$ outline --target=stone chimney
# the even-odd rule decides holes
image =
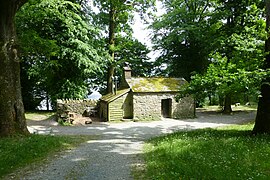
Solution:
[[[127,64],[125,64],[124,71],[124,78],[126,79],[130,79],[131,77],[131,69],[129,65]]]
[[[123,73],[120,85],[120,89],[126,88],[130,88],[128,82],[129,79],[130,81],[131,77],[131,69],[128,63],[124,63],[123,72]]]

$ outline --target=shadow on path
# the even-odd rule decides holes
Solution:
[[[118,180],[123,179],[127,180],[132,179],[131,170],[131,166],[137,162],[137,157],[141,152],[144,141],[150,138],[164,134],[184,130],[189,130],[202,128],[222,126],[232,124],[241,124],[241,123],[253,121],[255,117],[255,112],[250,112],[248,113],[238,113],[234,115],[226,115],[201,113],[197,114],[198,118],[194,119],[183,120],[163,119],[162,121],[146,122],[140,122],[108,123],[97,123],[87,126],[72,127],[58,126],[49,126],[45,128],[51,128],[51,132],[55,135],[98,135],[99,139],[89,141],[76,149],[72,150],[57,158],[48,164],[20,178],[21,179],[43,179],[50,180],[59,179],[57,180],[66,179],[109,180]]]

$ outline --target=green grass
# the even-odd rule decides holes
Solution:
[[[37,121],[41,121],[51,119],[54,115],[55,117],[55,112],[49,111],[37,111],[33,112],[27,112],[26,111],[25,116],[27,120]]]
[[[36,163],[41,162],[51,155],[67,149],[73,148],[81,143],[86,141],[90,139],[90,137],[84,136],[54,136],[34,135],[30,135],[25,137],[20,137],[0,138],[0,178],[8,174],[13,172],[18,169],[26,166],[32,163]]]
[[[144,158],[146,162],[145,169],[140,172],[135,173],[138,174],[143,174],[144,179],[168,179],[172,180],[187,179],[270,179],[270,135],[251,136],[251,131],[253,127],[253,123],[246,125],[242,125],[232,126],[224,128],[196,130],[197,131],[180,132],[157,138],[148,141],[145,147]]]
[[[243,105],[237,106],[231,105],[233,112],[242,111],[253,111],[257,110],[257,104],[253,103],[251,106],[247,105]],[[223,109],[219,106],[206,106],[202,108],[197,108],[197,110],[204,111],[212,111],[221,112],[222,110]]]

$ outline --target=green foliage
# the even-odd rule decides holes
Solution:
[[[58,121],[59,124],[63,126],[72,126],[72,124],[68,122],[63,120],[64,119],[59,118]]]
[[[88,23],[84,14],[78,4],[63,0],[59,1],[55,0],[48,0],[44,1],[29,1],[18,13],[16,19],[18,32],[18,36],[22,50],[23,67],[24,75],[24,80],[23,89],[28,86],[27,81],[33,89],[28,90],[35,96],[36,91],[43,95],[42,91],[47,92],[52,100],[59,98],[84,98],[87,93],[87,79],[95,75],[102,65],[102,60],[99,55],[102,49],[97,46],[98,31]]]
[[[117,69],[118,72],[122,72],[123,68],[124,62],[128,62],[132,70],[132,75],[136,77],[136,76],[143,77],[150,76],[151,74],[152,66],[153,66],[151,62],[149,62],[148,52],[150,54],[150,50],[143,44],[136,39],[128,37],[117,37],[116,40],[116,44],[118,44],[119,51],[117,53],[116,51],[116,56],[118,59],[117,63],[121,69]],[[119,74],[121,76],[122,74],[123,73]]]
[[[126,61],[130,66],[132,70],[132,76],[136,77],[144,77],[151,76],[152,74],[152,70],[153,66],[152,62],[149,62],[149,59],[148,54],[150,51],[147,47],[136,39],[135,39],[131,37],[124,37],[118,36],[115,40],[117,45],[117,49],[115,53],[116,61],[114,64],[116,69],[115,68],[115,73],[114,75],[118,76],[118,81],[119,83],[123,74],[123,67]],[[91,83],[93,89],[98,89],[102,92],[104,91],[105,93],[106,85],[103,83],[106,82],[106,77],[104,72],[104,74],[100,73],[100,75],[96,75],[100,78],[96,78],[90,79],[90,85]],[[109,65],[109,61],[106,61],[106,68],[102,68],[105,72]]]
[[[193,76],[190,84],[182,89],[184,94],[193,94],[197,100],[202,101],[206,97],[212,94],[216,94],[220,97],[224,97],[225,95],[229,95],[232,97],[236,97],[243,93],[250,94],[254,95],[259,93],[259,87],[262,80],[269,76],[269,70],[262,70],[264,51],[264,42],[265,32],[263,28],[265,26],[264,22],[259,19],[250,27],[247,27],[239,34],[234,33],[226,40],[230,46],[230,54],[229,56],[223,53],[224,52],[219,53],[217,52],[211,55],[211,60],[212,62],[207,69],[207,70],[203,75],[198,74]],[[229,47],[224,45],[223,45],[224,48]]]
[[[242,93],[257,95],[260,82],[267,76],[268,71],[261,70],[263,63],[264,55],[264,42],[266,38],[265,25],[263,18],[263,12],[260,1],[192,1],[172,0],[164,2],[167,13],[158,18],[152,25],[155,33],[153,40],[156,45],[156,49],[161,50],[161,54],[156,63],[157,66],[166,65],[166,69],[157,73],[169,74],[171,76],[181,76],[192,82],[183,89],[183,94],[194,94],[198,101],[203,101],[205,97],[218,96],[222,99],[226,96],[225,100],[229,101],[228,98],[234,98]]]
[[[215,32],[219,25],[212,22],[213,10],[215,7],[214,1],[196,0],[187,1],[181,0],[171,0],[167,1],[162,1],[167,12],[160,17],[157,17],[151,27],[154,31],[152,38],[156,50],[158,50],[162,53],[156,62],[156,66],[159,67],[165,64],[167,66],[166,70],[155,72],[165,75],[179,77],[183,77],[187,80],[190,80],[191,73],[202,73],[207,68],[208,62],[208,56],[216,42],[212,40],[216,37]]]
[[[131,30],[131,28],[128,23],[131,19],[132,21],[133,16],[131,12],[133,11],[133,6],[132,6],[125,2],[120,0],[112,0],[108,1],[100,0],[96,0],[94,1],[93,2],[94,6],[99,9],[99,12],[96,14],[95,19],[96,24],[100,26],[107,27],[105,30],[106,34],[110,34],[109,33],[109,24],[112,17],[116,25],[114,30],[112,30],[116,33],[123,32],[130,34]]]
[[[263,9],[259,8],[260,4],[259,2],[243,1],[240,2],[236,1],[224,2],[226,1],[220,1],[219,4],[220,6],[216,8],[216,11],[214,20],[218,22],[223,22],[218,30],[218,38],[214,41],[217,41],[217,47],[215,51],[227,57],[229,61],[236,56],[241,56],[242,50],[247,52],[251,52],[258,51],[263,49],[260,44],[264,41],[266,37],[265,28],[265,23],[263,19]],[[237,49],[238,45],[242,47],[241,49]],[[245,57],[248,54],[244,54]]]
[[[250,69],[255,60],[262,62],[263,52],[262,43],[265,38],[265,24],[262,18],[263,16],[261,1],[216,1],[212,0],[204,1],[190,0],[192,1],[177,0],[163,1],[167,13],[156,19],[151,27],[155,31],[152,40],[155,45],[155,49],[160,51],[161,55],[157,60],[155,66],[160,67],[165,65],[166,69],[157,68],[157,73],[173,76],[182,77],[189,80],[192,75],[204,73],[210,63],[212,64],[211,55],[218,52],[222,57],[226,56],[229,62],[233,58],[233,63],[237,62],[238,66],[242,61],[245,68]],[[258,66],[258,61],[254,63]]]
[[[246,125],[240,125],[216,129],[208,129],[175,133],[167,136],[151,139],[145,147],[144,157],[146,161],[146,168],[145,179],[268,179],[270,176],[268,169],[269,159],[269,146],[267,145],[270,139],[269,135],[263,135],[254,137],[250,135],[253,124]]]
[[[92,15],[94,24],[103,29],[105,33],[103,44],[107,49],[108,54],[110,54],[110,58],[106,61],[108,69],[106,80],[107,82],[107,93],[111,93],[113,85],[112,86],[113,81],[112,80],[118,65],[122,66],[123,59],[130,59],[135,53],[131,54],[129,50],[128,58],[124,56],[127,55],[125,50],[131,47],[126,48],[124,45],[130,46],[130,42],[134,43],[139,44],[138,42],[132,40],[132,30],[131,25],[135,11],[136,12],[141,14],[142,17],[147,12],[145,11],[153,8],[156,0],[140,0],[132,1],[112,0],[108,1],[100,0],[93,1],[94,6],[98,9],[97,13]],[[136,67],[138,62],[130,60]],[[143,59],[138,63],[143,62],[144,64],[148,64]],[[145,56],[145,51],[138,55]],[[146,49],[146,47],[140,46],[140,48]],[[136,47],[136,53],[138,53],[138,49]],[[136,72],[136,74],[144,72]]]
[[[40,162],[53,153],[61,151],[67,149],[71,148],[87,140],[87,138],[83,136],[56,136],[33,135],[26,137],[20,137],[4,138],[0,139],[0,178],[12,172],[21,167],[24,167],[32,163]]]
[[[262,69],[251,71],[246,71],[242,69],[235,69],[233,65],[225,63],[225,65],[228,67],[224,68],[224,63],[220,63],[216,64],[211,64],[208,69],[206,74],[202,75],[196,75],[192,77],[192,80],[189,85],[188,85],[182,89],[182,94],[193,94],[195,98],[199,101],[201,101],[210,94],[216,94],[222,97],[225,95],[229,94],[233,97],[237,97],[242,93],[246,93],[254,96],[255,94],[259,95],[259,89],[258,89],[262,79],[269,76],[269,71],[261,70]]]
[[[94,7],[95,7],[99,10],[97,13],[98,16],[95,17],[97,24],[102,25],[108,26],[109,24],[109,14],[112,9],[116,12],[115,18],[116,22],[119,26],[117,31],[116,32],[122,31],[126,32],[125,29],[129,30],[132,30],[127,26],[129,26],[128,22],[132,22],[134,13],[135,12],[139,13],[143,18],[150,17],[152,16],[153,11],[155,11],[155,6],[156,0],[135,0],[131,1],[113,0],[108,1],[106,0],[94,0],[93,3]],[[124,28],[124,29],[120,29],[120,28]]]

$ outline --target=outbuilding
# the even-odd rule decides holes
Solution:
[[[180,93],[179,91],[182,86],[188,82],[182,78],[167,78],[163,77],[141,78],[136,78],[131,76],[131,69],[128,67],[124,67],[124,77],[121,83],[120,88],[113,94],[108,94],[104,96],[100,99],[100,118],[104,121],[110,121],[130,119],[135,120],[141,120],[145,121],[150,120],[158,120],[162,118],[162,117],[167,118],[181,119],[190,118],[194,118],[195,114],[195,106],[194,99],[190,97],[181,98],[176,102],[176,96]]]

